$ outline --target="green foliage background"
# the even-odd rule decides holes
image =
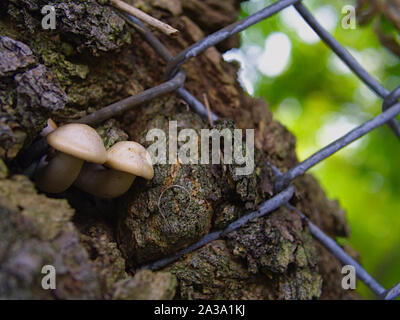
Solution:
[[[363,122],[381,113],[381,102],[356,76],[349,72],[341,72],[332,52],[320,41],[311,44],[303,41],[297,30],[283,20],[281,13],[248,29],[241,34],[242,46],[234,55],[241,55],[242,68],[248,70],[241,75],[253,88],[249,90],[252,95],[265,98],[277,119],[288,127],[297,137],[297,152],[301,161],[322,147]],[[312,173],[317,177],[330,198],[337,198],[346,211],[352,231],[350,239],[338,239],[342,243],[347,242],[361,254],[363,266],[380,282],[388,289],[400,280],[400,143],[386,125],[380,128],[345,150],[340,151],[328,160],[312,169]],[[346,48],[350,50],[364,67],[388,89],[392,90],[400,85],[400,60],[383,46],[374,32],[372,24],[354,29],[344,29],[341,24],[343,5],[355,5],[353,0],[310,0],[303,3],[314,13],[322,7],[327,8],[337,16],[337,25],[331,32]],[[254,59],[251,52],[264,49],[265,39],[274,32],[281,32],[287,35],[291,42],[291,51],[288,65],[281,74],[271,77],[264,75],[255,67],[250,65]],[[242,4],[242,18],[252,13],[275,1],[262,0],[252,0]],[[367,299],[375,296],[359,281],[358,290]]]

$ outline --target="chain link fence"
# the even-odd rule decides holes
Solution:
[[[355,268],[358,279],[365,283],[380,299],[396,299],[400,294],[400,282],[390,289],[386,289],[377,281],[358,263],[341,248],[338,244],[315,225],[300,211],[289,204],[294,192],[294,188],[291,182],[296,178],[306,173],[309,169],[383,124],[388,124],[400,140],[400,125],[395,118],[400,112],[400,87],[391,92],[385,88],[365,70],[333,36],[322,27],[306,7],[298,0],[279,0],[256,13],[226,27],[210,35],[174,56],[168,50],[148,28],[139,19],[124,13],[119,13],[130,25],[134,27],[156,52],[167,64],[166,76],[168,80],[162,84],[120,101],[99,110],[82,118],[76,122],[95,125],[125,112],[133,107],[174,91],[190,106],[193,111],[205,118],[210,117],[210,111],[198,100],[185,89],[185,75],[181,67],[186,61],[197,56],[209,48],[257,23],[274,15],[292,5],[308,24],[319,36],[325,43],[352,71],[362,81],[378,96],[383,100],[381,114],[356,128],[290,169],[284,174],[269,163],[275,174],[275,196],[261,204],[258,210],[248,213],[230,224],[223,230],[215,231],[205,236],[197,242],[171,256],[162,259],[142,267],[153,270],[160,269],[177,260],[184,255],[189,253],[240,228],[250,221],[266,215],[282,206],[298,213],[304,221],[307,221],[311,234],[331,252],[343,265],[351,265]],[[39,144],[36,148],[30,150],[28,162],[42,154],[44,146]],[[211,112],[211,118],[214,122],[218,117]]]

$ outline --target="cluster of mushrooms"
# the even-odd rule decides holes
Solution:
[[[96,131],[88,125],[76,123],[67,124],[58,128],[50,118],[47,127],[42,131],[42,135],[46,137],[47,142],[53,149],[53,156],[46,155],[40,162],[34,177],[37,187],[44,192],[53,193],[63,192],[73,185],[88,193],[101,198],[116,198],[128,191],[137,175],[149,180],[153,178],[154,172],[150,155],[144,147],[138,143],[131,141],[125,141],[117,142],[106,151],[102,140]]]

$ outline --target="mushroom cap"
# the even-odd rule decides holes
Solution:
[[[50,133],[46,139],[50,146],[59,151],[89,162],[103,164],[107,159],[107,153],[102,140],[96,131],[88,125],[75,123],[71,123],[63,126]]]
[[[122,141],[115,144],[108,150],[107,155],[107,160],[105,163],[105,165],[113,169],[129,173],[138,176],[142,177],[149,180],[153,178],[154,172],[151,158],[149,153],[143,146],[138,143],[131,141]]]

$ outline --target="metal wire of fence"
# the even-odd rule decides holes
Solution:
[[[308,224],[311,234],[321,243],[340,261],[346,265],[352,265],[356,270],[357,277],[363,282],[381,299],[394,299],[400,296],[400,283],[387,290],[380,284],[359,264],[342,249],[337,243],[314,224],[301,212],[289,203],[294,193],[294,187],[290,183],[296,178],[306,173],[309,169],[378,127],[387,123],[400,140],[400,125],[395,118],[400,112],[400,87],[391,92],[385,88],[365,70],[335,38],[321,26],[300,0],[280,0],[252,15],[220,30],[206,37],[175,56],[173,56],[154,34],[139,19],[124,13],[119,13],[126,21],[136,29],[162,59],[168,63],[166,71],[167,81],[162,84],[110,105],[82,118],[76,122],[96,125],[108,119],[119,115],[133,107],[174,91],[187,102],[193,111],[206,119],[209,115],[209,110],[184,88],[185,75],[180,67],[188,60],[197,56],[209,48],[259,22],[266,19],[290,6],[294,6],[296,10],[325,43],[353,72],[362,81],[378,96],[383,99],[382,113],[376,117],[366,122],[317,152],[284,173],[270,164],[275,173],[275,195],[260,205],[258,210],[246,214],[230,224],[223,230],[215,231],[205,236],[197,242],[182,250],[168,257],[164,258],[142,267],[155,270],[166,266],[187,254],[242,227],[250,221],[266,215],[283,206],[298,213]],[[29,161],[43,152],[43,142],[35,151],[31,153]],[[212,120],[218,120],[217,116],[211,113]]]

